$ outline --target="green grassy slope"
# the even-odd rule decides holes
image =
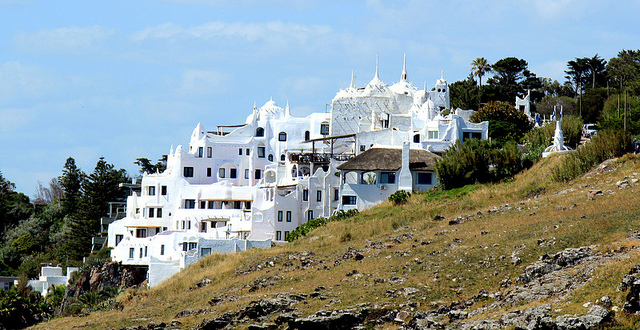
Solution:
[[[469,186],[452,191],[413,194],[407,204],[394,206],[387,202],[347,220],[331,223],[294,242],[266,250],[254,250],[236,254],[209,256],[153,289],[128,290],[118,297],[124,308],[120,311],[99,311],[86,316],[61,318],[37,325],[36,329],[61,328],[105,329],[147,324],[152,321],[171,323],[177,313],[190,308],[203,313],[178,318],[182,328],[192,328],[208,318],[245,307],[252,301],[282,292],[293,293],[310,293],[320,286],[326,287],[318,298],[310,298],[295,306],[300,315],[309,315],[321,309],[339,309],[367,302],[398,308],[405,306],[426,310],[468,299],[483,289],[490,293],[501,290],[500,281],[518,278],[526,266],[545,254],[552,254],[568,247],[597,245],[597,252],[627,251],[626,257],[600,266],[594,273],[593,278],[562,301],[533,301],[488,312],[483,318],[495,317],[513,308],[521,308],[547,302],[567,313],[585,313],[584,302],[593,302],[607,293],[615,305],[623,306],[625,293],[615,291],[622,276],[640,260],[640,253],[634,249],[640,241],[627,239],[632,231],[640,229],[640,185],[633,183],[628,188],[618,188],[618,180],[640,178],[640,158],[628,155],[565,185],[550,181],[550,172],[558,163],[559,157],[546,158],[510,182],[496,185]],[[637,319],[618,313],[615,320],[621,325],[632,327]],[[417,288],[417,292],[410,295],[392,294],[388,291],[405,287]],[[212,280],[211,285],[189,290],[205,277]],[[396,285],[389,282],[392,277],[403,277],[405,281]],[[365,258],[356,261],[354,249]],[[214,297],[221,301],[214,305],[209,303]],[[381,328],[397,328],[392,324],[384,324]],[[434,222],[436,214],[445,218]],[[238,325],[245,329],[250,323]]]

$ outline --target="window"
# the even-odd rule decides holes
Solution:
[[[136,237],[139,238],[143,238],[147,237],[147,231],[146,229],[142,229],[138,228],[140,229],[136,229]]]
[[[155,188],[157,187],[153,186],[149,186],[148,189],[148,195],[153,196],[154,196],[156,191]]]
[[[284,162],[286,159],[285,154],[281,154],[280,159],[280,160]]]
[[[310,133],[307,129],[307,131],[305,131],[304,136],[305,141],[311,140],[310,139]]]
[[[463,141],[465,141],[471,139],[481,139],[481,132],[463,132]]]
[[[394,172],[381,172],[380,181],[381,184],[393,184],[395,183],[395,179],[396,173]]]
[[[343,195],[342,198],[342,204],[345,205],[356,205],[356,196],[349,196]]]
[[[256,130],[255,136],[258,137],[263,137],[264,135],[264,128],[260,127],[259,126]]]
[[[256,169],[255,172],[255,179],[257,180],[261,179],[261,171],[260,169]]]
[[[287,239],[287,238],[289,235],[289,231],[285,231],[284,233],[284,237],[286,241]]]
[[[249,156],[248,155],[250,154],[250,150],[248,147],[245,151],[245,155]]]
[[[307,219],[308,221],[313,219],[313,210],[309,210],[307,213]]]
[[[287,136],[286,132],[280,132],[278,136],[278,141],[285,141],[287,140]]]
[[[212,158],[212,147],[207,147],[207,158]]]
[[[235,179],[237,176],[237,170],[235,168],[231,168],[230,171],[230,178]]]
[[[184,167],[183,171],[184,177],[193,177],[194,175],[194,168],[192,167]]]
[[[189,245],[189,250],[191,250],[197,248],[197,243],[193,242],[190,242]]]
[[[428,131],[428,139],[431,140],[435,140],[439,139],[439,132],[437,131]]]
[[[165,249],[165,245],[163,245],[165,244],[161,245],[160,250],[160,255],[164,255]]]
[[[416,143],[420,143],[420,134],[415,134],[413,138],[413,142]]]
[[[264,158],[265,156],[265,147],[258,147],[257,151],[258,153],[258,157],[260,158]]]
[[[201,248],[201,256],[206,256],[211,254],[211,248]]]
[[[238,151],[238,155],[242,155],[243,153],[241,152],[243,152],[242,148],[239,148]]]
[[[338,188],[334,188],[334,201],[338,201],[339,199],[339,190]]]
[[[156,216],[157,218],[161,218],[162,216],[162,208],[157,208],[156,211]]]
[[[305,189],[303,191],[303,201],[308,201],[309,199],[309,190]]]
[[[292,215],[291,211],[287,211],[286,214],[286,222],[291,222],[292,220]]]
[[[214,209],[214,201],[208,201],[208,203],[207,208],[210,209]]]
[[[278,211],[278,215],[277,220],[278,222],[282,222],[283,220],[283,211]]]
[[[281,241],[282,239],[282,232],[280,231],[276,231],[276,241]]]
[[[361,152],[364,152],[366,150],[366,146],[364,145],[360,145],[360,147],[359,147]]]
[[[142,246],[139,250],[139,257],[142,258],[143,256],[143,250]]]
[[[144,248],[144,256],[147,257],[148,255],[148,248],[146,245]]]
[[[183,244],[182,242],[183,251],[188,251],[188,245],[185,241]]]
[[[117,234],[115,237],[115,245],[117,246],[123,239],[123,235],[121,234]]]
[[[236,209],[240,209],[242,208],[241,201],[234,201],[233,208]]]
[[[166,196],[167,194],[167,186],[163,186],[165,185],[161,186],[161,195]]]
[[[221,178],[225,178],[225,168],[219,168],[219,170],[218,177]]]
[[[268,157],[268,161],[271,161],[272,162],[274,158],[272,154],[269,154]]]
[[[149,208],[148,211],[148,216],[149,218],[153,218],[155,215],[154,213],[155,209],[153,208]]]
[[[322,123],[320,129],[320,133],[323,135],[328,135],[329,133],[329,124],[327,123]]]
[[[432,184],[432,173],[417,173],[416,178],[416,184],[424,185],[428,185]]]
[[[191,229],[191,221],[187,221],[187,229]]]
[[[199,208],[201,209],[205,209],[206,207],[206,201],[200,201],[199,205],[200,204]]]
[[[244,176],[245,179],[249,179],[250,173],[249,169],[245,169]]]
[[[201,158],[203,157],[204,149],[203,147],[199,147],[198,150],[198,157]]]
[[[211,177],[212,173],[212,169],[211,168],[207,168],[207,177]]]
[[[186,199],[185,202],[185,209],[195,209],[195,200],[193,199]]]
[[[245,201],[245,209],[250,210],[251,208],[251,201]]]
[[[133,259],[134,257],[135,252],[135,248],[130,248],[129,251],[129,259]]]
[[[322,192],[323,191],[319,190],[316,193],[316,200],[317,202],[321,202],[322,200]]]

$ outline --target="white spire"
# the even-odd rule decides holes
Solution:
[[[374,87],[374,86],[379,89],[385,86],[381,79],[379,77],[379,56],[380,55],[376,54],[376,70],[374,78],[369,82],[368,86]]]
[[[377,52],[376,57],[376,64],[375,79],[379,79],[379,55]]]
[[[356,89],[355,88],[355,74],[353,69],[352,71],[352,75],[351,79],[350,88]]]
[[[289,117],[290,115],[290,107],[289,102],[287,99],[285,110],[285,117]]]
[[[401,81],[402,81],[406,82],[407,80],[406,61],[406,52],[404,55],[403,69],[401,77]]]
[[[427,90],[427,83],[425,80],[424,85],[424,89],[426,93]]]

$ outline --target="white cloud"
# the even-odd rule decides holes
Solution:
[[[0,99],[5,100],[15,97],[27,96],[30,97],[35,97],[39,96],[53,88],[54,84],[45,72],[39,67],[24,65],[19,62],[8,62],[0,65]]]
[[[190,94],[204,94],[204,95],[221,92],[226,90],[228,80],[230,79],[228,75],[220,73],[216,71],[208,70],[200,70],[190,69],[184,71],[182,75],[182,80],[180,86],[180,92]]]
[[[187,28],[171,23],[167,23],[152,27],[147,28],[132,35],[132,39],[136,41],[143,41],[149,39],[170,39],[179,38],[183,39],[192,38],[207,40],[217,38],[242,39],[246,41],[253,42],[262,41],[279,43],[283,41],[299,44],[303,44],[314,38],[329,34],[333,31],[329,26],[313,25],[306,25],[280,22],[252,23],[238,22],[228,23],[220,21],[216,21],[193,27]]]
[[[31,111],[23,109],[16,109],[9,108],[5,109],[0,109],[0,132],[8,132],[20,129],[32,119],[34,115]]]
[[[42,30],[32,33],[19,33],[16,38],[16,42],[21,50],[31,52],[59,52],[86,53],[91,51],[96,46],[97,42],[102,41],[114,34],[116,30],[96,25],[88,27],[66,27]]]

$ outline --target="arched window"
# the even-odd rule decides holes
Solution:
[[[420,134],[415,134],[413,138],[413,142],[416,143],[420,143]]]
[[[278,141],[285,141],[287,140],[287,136],[286,132],[280,132],[278,136]]]
[[[259,126],[256,130],[256,132],[255,136],[258,137],[263,137],[264,135],[264,128],[260,127]]]
[[[281,161],[285,161],[286,159],[285,154],[281,154],[280,159]]]
[[[273,161],[274,157],[273,158],[273,154],[269,154],[268,157],[268,161]]]
[[[305,141],[311,140],[310,139],[310,133],[307,129],[307,131],[305,131],[304,136]]]

